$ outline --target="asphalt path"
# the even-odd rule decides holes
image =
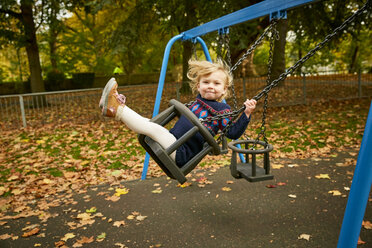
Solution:
[[[226,247],[230,248],[237,247],[336,247],[341,227],[355,165],[344,166],[346,159],[356,158],[355,154],[351,155],[347,152],[340,152],[332,158],[290,159],[276,159],[272,163],[284,165],[279,169],[273,169],[274,180],[254,183],[231,177],[228,166],[214,171],[195,171],[189,179],[190,185],[186,187],[177,187],[177,182],[165,177],[123,182],[118,185],[109,185],[93,186],[83,193],[55,196],[63,203],[47,210],[53,216],[43,222],[36,216],[7,221],[5,225],[0,226],[0,234],[10,234],[18,237],[14,240],[10,238],[0,241],[0,247],[62,247],[99,247]],[[372,230],[362,227],[360,237],[364,244],[357,247],[372,247]],[[21,236],[27,231],[27,226],[39,225],[39,233],[26,238]],[[370,197],[366,210],[364,220],[372,222],[372,202]],[[118,202],[111,200],[117,188],[128,189],[129,193],[120,195]]]

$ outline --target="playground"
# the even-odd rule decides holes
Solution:
[[[1,111],[7,115],[0,123],[3,127],[0,150],[1,174],[0,197],[0,246],[9,247],[330,247],[369,247],[372,243],[371,158],[369,154],[371,143],[372,114],[370,73],[352,73],[342,78],[320,75],[313,77],[296,71],[336,36],[371,8],[369,0],[347,18],[294,64],[273,78],[274,42],[279,39],[278,22],[287,18],[287,11],[313,1],[307,0],[286,1],[285,7],[278,1],[266,0],[193,28],[171,38],[166,46],[155,96],[152,86],[143,86],[142,91],[135,93],[127,87],[118,88],[119,92],[129,90],[128,96],[152,103],[138,109],[146,115],[152,110],[152,119],[139,118],[143,123],[158,124],[168,129],[183,118],[184,132],[169,145],[164,145],[152,135],[132,133],[124,124],[101,117],[78,122],[66,121],[76,113],[89,112],[98,101],[102,89],[79,90],[71,92],[37,93],[0,97]],[[206,60],[212,62],[210,52],[201,36],[218,30],[218,43],[225,52],[224,58],[229,66],[226,72],[219,71],[195,77],[200,99],[188,102],[177,84],[167,89],[164,85],[171,48],[175,42],[190,40],[193,44],[194,57],[197,57],[195,46],[200,45]],[[220,98],[228,86],[216,76],[232,73],[267,37],[269,46],[267,78],[257,78],[256,84],[247,84],[244,78],[231,85],[232,97],[229,101],[234,110],[221,108],[227,103],[206,90],[211,79]],[[231,62],[228,27],[268,15],[271,22],[234,65]],[[117,106],[109,101],[112,93],[124,105],[125,98],[116,92],[117,82],[113,79],[106,84],[99,102],[103,116],[116,118],[124,122]],[[247,123],[258,101],[258,109],[248,128],[239,132],[240,140],[232,141],[228,130],[239,121]],[[173,153],[185,150],[184,144],[192,146],[193,155],[180,165]],[[212,102],[205,109],[201,108],[206,100]],[[69,113],[60,108],[75,108]],[[176,87],[176,99],[170,101]],[[220,50],[216,56],[223,58]],[[173,93],[163,94],[173,88]],[[248,95],[253,98],[244,102]]]

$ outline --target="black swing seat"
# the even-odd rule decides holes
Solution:
[[[158,143],[147,136],[142,134],[138,135],[139,142],[154,160],[166,174],[166,175],[182,184],[187,181],[185,176],[193,170],[196,166],[207,154],[211,153],[218,156],[221,152],[218,144],[205,126],[202,124],[191,110],[177,100],[173,99],[170,102],[170,107],[165,110],[153,118],[151,121],[159,124],[165,126],[176,117],[185,116],[194,126],[169,147],[165,149]],[[204,148],[181,168],[177,166],[176,162],[169,156],[194,135],[198,132],[205,138]]]
[[[230,167],[231,175],[238,179],[243,178],[251,182],[256,182],[266,180],[270,180],[274,178],[274,176],[270,174],[270,167],[269,152],[273,150],[273,146],[269,144],[265,144],[263,141],[247,140],[239,140],[228,143],[228,147],[233,151],[232,155]],[[263,167],[257,166],[256,155],[263,154]],[[245,163],[237,163],[237,156],[239,153],[246,154],[245,159]],[[255,144],[263,147],[263,149],[248,149],[248,144]],[[238,149],[237,145],[245,144],[245,149],[239,148]]]

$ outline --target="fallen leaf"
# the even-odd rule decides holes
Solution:
[[[369,221],[364,221],[363,220],[362,225],[365,229],[372,229],[372,223]]]
[[[288,197],[293,198],[297,198],[297,196],[293,194],[289,194]]]
[[[188,182],[186,182],[182,184],[178,183],[177,187],[179,187],[183,188],[188,187],[192,185],[192,183]]]
[[[279,182],[275,185],[280,186],[285,186],[287,184],[283,182]]]
[[[0,235],[0,240],[3,240],[8,239],[12,237],[12,235],[6,234],[2,234],[4,235]]]
[[[148,217],[146,216],[144,216],[140,215],[136,217],[136,220],[141,221],[142,221]]]
[[[360,237],[359,236],[357,244],[359,245],[367,243],[363,241],[362,241]]]
[[[310,240],[311,235],[307,234],[302,234],[297,238],[300,239],[304,239],[308,241]]]
[[[273,164],[271,165],[272,169],[277,169],[284,168],[284,165],[280,164]]]
[[[223,191],[227,192],[232,190],[231,189],[230,187],[223,187],[222,190]]]
[[[67,240],[75,237],[75,234],[73,233],[66,233],[63,238],[61,238],[62,241],[67,242]]]
[[[88,238],[89,237],[83,236],[79,241],[78,239],[76,243],[74,243],[72,247],[83,247],[83,244],[86,244],[94,242],[94,237],[92,236]]]
[[[235,182],[230,180],[225,182],[228,184],[233,184]]]
[[[288,167],[291,168],[295,167],[299,167],[299,165],[297,164],[289,164]]]
[[[124,226],[125,225],[125,221],[123,220],[121,221],[115,221],[113,225],[114,226],[119,227],[123,225]]]
[[[27,237],[37,234],[40,230],[39,228],[35,228],[31,230],[31,231],[23,233],[22,237],[26,238]]]
[[[101,233],[101,234],[97,236],[96,241],[100,242],[104,240],[106,237],[106,233],[105,232]]]
[[[278,186],[275,185],[269,184],[265,186],[268,188],[276,188]]]
[[[132,220],[136,218],[135,217],[134,215],[128,215],[127,218],[128,220]]]
[[[89,209],[86,209],[86,213],[94,213],[98,210],[97,209],[96,207],[93,207]]]
[[[153,190],[152,193],[157,194],[158,194],[162,193],[162,189],[155,189],[157,190]]]
[[[115,196],[119,196],[124,195],[129,193],[129,189],[123,188],[117,188],[116,191]]]
[[[109,200],[114,202],[118,202],[116,201],[120,200],[120,196],[113,195],[113,196],[106,197],[105,200]]]
[[[341,195],[341,192],[337,190],[332,190],[327,192],[334,195],[332,196],[337,196]]]
[[[320,175],[316,175],[315,178],[320,179],[331,179],[328,174],[318,174]]]

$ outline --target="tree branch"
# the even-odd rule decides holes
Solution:
[[[0,13],[9,14],[11,16],[20,20],[22,16],[21,14],[11,10],[4,9],[0,9]]]

